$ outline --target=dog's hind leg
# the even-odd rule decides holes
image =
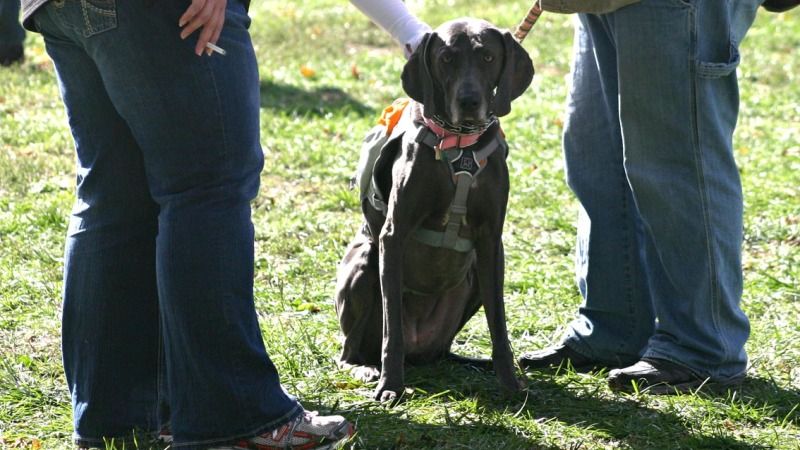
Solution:
[[[348,248],[339,269],[335,302],[336,310],[344,336],[344,341],[339,363],[340,367],[350,370],[354,377],[363,381],[376,381],[379,376],[382,313],[378,270],[377,247],[365,234],[360,232]]]
[[[476,244],[478,266],[488,268],[478,272],[478,279],[481,297],[490,333],[492,344],[492,357],[495,373],[502,386],[512,391],[518,391],[522,385],[515,375],[512,351],[508,336],[503,298],[504,254],[502,241],[499,234],[493,239],[488,239],[479,240]],[[497,230],[503,227],[496,227]]]
[[[488,358],[476,358],[464,356],[453,353],[451,348],[446,357],[447,360],[463,365],[489,371],[493,369],[493,361]],[[469,301],[464,311],[464,314],[458,327],[459,332],[463,328],[467,321],[477,313],[481,306],[480,291],[474,285]],[[474,268],[467,274],[470,280],[470,284],[475,284],[476,271]]]

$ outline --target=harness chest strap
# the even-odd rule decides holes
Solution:
[[[461,225],[465,222],[467,210],[466,204],[470,188],[473,181],[473,177],[467,173],[461,173],[457,176],[456,193],[448,211],[448,219],[442,239],[442,244],[444,248],[456,249],[459,240],[466,240],[459,236]]]
[[[414,233],[417,240],[427,245],[445,248],[461,252],[469,252],[474,248],[473,241],[460,237],[460,229],[465,220],[467,212],[467,202],[470,188],[476,176],[483,170],[490,155],[504,144],[500,133],[496,133],[492,139],[477,150],[456,147],[444,150],[438,150],[441,140],[434,132],[425,127],[421,127],[415,139],[419,143],[423,143],[437,150],[444,156],[453,175],[456,186],[456,192],[448,211],[444,232],[420,228]]]

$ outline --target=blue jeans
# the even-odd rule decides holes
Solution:
[[[0,0],[0,47],[19,45],[23,43],[25,37],[25,33],[19,21],[20,17],[20,0]]]
[[[646,0],[606,15],[579,15],[564,137],[567,182],[580,201],[576,258],[576,280],[584,301],[563,342],[585,356],[610,363],[633,363],[641,357],[667,359],[720,382],[744,373],[747,360],[744,346],[749,334],[749,322],[739,306],[742,292],[741,248],[743,240],[743,202],[741,185],[732,149],[732,137],[737,118],[739,101],[736,68],[739,62],[738,45],[754,19],[760,0]]]
[[[254,239],[250,202],[257,194],[263,159],[259,138],[259,86],[256,60],[248,31],[249,17],[238,1],[228,1],[225,26],[218,43],[228,54],[198,57],[193,52],[196,37],[180,40],[178,22],[189,1],[149,2],[138,0],[53,0],[33,17],[54,62],[77,152],[77,198],[69,223],[65,257],[63,318],[63,359],[74,410],[75,440],[81,444],[102,446],[102,438],[129,437],[134,429],[155,433],[168,419],[177,447],[199,447],[269,431],[302,413],[300,404],[282,389],[276,369],[264,349],[253,301]]]

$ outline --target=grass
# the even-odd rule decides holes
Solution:
[[[400,49],[348,4],[338,0],[309,0],[301,4],[269,0],[252,4],[253,35],[262,74],[262,143],[267,156],[261,192],[253,207],[257,235],[256,300],[265,342],[288,390],[301,398],[307,407],[343,414],[357,422],[359,432],[351,448],[444,449],[675,449],[800,448],[800,165],[800,57],[800,11],[779,15],[761,13],[742,49],[744,57],[740,70],[742,107],[734,144],[745,190],[745,290],[743,305],[753,324],[747,348],[751,360],[746,383],[736,391],[664,397],[613,394],[606,388],[602,374],[582,375],[569,371],[528,374],[528,387],[519,395],[503,395],[491,374],[443,363],[407,369],[407,402],[390,409],[368,399],[373,386],[360,383],[336,368],[340,335],[332,303],[336,265],[360,221],[356,194],[346,188],[357,161],[360,141],[383,107],[402,94],[398,78],[403,62]],[[51,66],[39,36],[28,35],[26,64],[0,71],[0,357],[0,448],[69,448],[72,414],[60,364],[59,317],[63,238],[73,195],[74,172],[72,143]],[[576,204],[564,182],[560,140],[572,28],[569,17],[547,14],[525,43],[538,71],[533,84],[503,123],[511,144],[510,163],[512,190],[504,238],[507,256],[506,297],[509,327],[515,352],[544,347],[558,338],[580,302],[571,278]],[[413,1],[408,3],[432,25],[460,15],[479,15],[508,28],[521,18],[529,2]],[[456,351],[471,355],[489,354],[489,336],[480,312],[457,338]],[[316,71],[310,79],[300,74],[301,64]]]

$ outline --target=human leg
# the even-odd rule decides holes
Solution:
[[[83,445],[103,445],[103,438],[130,439],[134,430],[154,432],[158,430],[158,390],[159,320],[155,265],[155,247],[158,208],[149,195],[141,152],[123,119],[117,113],[104,89],[100,74],[88,55],[66,35],[58,25],[43,15],[39,17],[47,49],[55,64],[77,152],[77,198],[71,214],[66,242],[63,295],[62,344],[64,368],[72,399],[76,442]]]
[[[246,28],[249,21],[240,3],[229,2],[226,25],[218,44],[227,50],[227,57],[199,58],[193,54],[191,39],[181,42],[177,25],[181,4],[147,6],[142,2],[88,2],[65,1],[48,5],[44,12],[64,29],[95,66],[114,109],[127,126],[140,150],[149,191],[158,208],[155,255],[159,305],[165,350],[167,388],[175,446],[205,446],[274,429],[303,412],[299,404],[280,387],[277,371],[267,356],[256,319],[252,294],[253,264],[253,235],[249,202],[257,192],[262,159],[258,134],[258,80],[253,51]]]
[[[735,69],[739,59],[736,38],[742,39],[760,1],[730,2],[691,2],[668,0],[653,0],[622,9],[608,16],[608,26],[616,36],[620,92],[620,117],[624,139],[626,174],[645,227],[644,264],[659,322],[644,354],[645,359],[666,360],[684,366],[697,376],[723,382],[741,377],[747,362],[744,345],[749,333],[749,323],[739,306],[742,288],[741,257],[742,231],[742,198],[740,182],[732,151],[732,137],[738,111],[738,88]]]
[[[606,33],[601,19],[593,15],[581,15],[576,27],[571,83],[567,105],[567,116],[564,135],[564,153],[568,183],[580,202],[577,245],[575,257],[576,281],[583,300],[578,316],[570,325],[561,346],[522,356],[520,363],[528,367],[543,363],[557,364],[567,357],[577,369],[625,365],[637,360],[653,329],[654,318],[645,276],[641,268],[639,239],[641,224],[624,174],[622,140],[618,118],[616,60],[613,38]]]
[[[104,78],[117,108],[130,125],[142,148],[151,192],[160,207],[156,260],[164,337],[174,446],[211,444],[270,430],[297,416],[303,408],[282,389],[276,369],[266,354],[253,305],[253,227],[250,218],[250,202],[257,193],[263,158],[259,141],[259,89],[257,69],[247,28],[250,22],[240,2],[230,2],[219,45],[227,50],[227,56],[196,57],[191,40],[180,41],[176,24],[183,8],[181,4],[144,7],[139,3],[117,3],[118,14],[130,22],[120,23],[117,36],[111,35],[89,47],[104,70]],[[131,74],[125,66],[140,68]]]

